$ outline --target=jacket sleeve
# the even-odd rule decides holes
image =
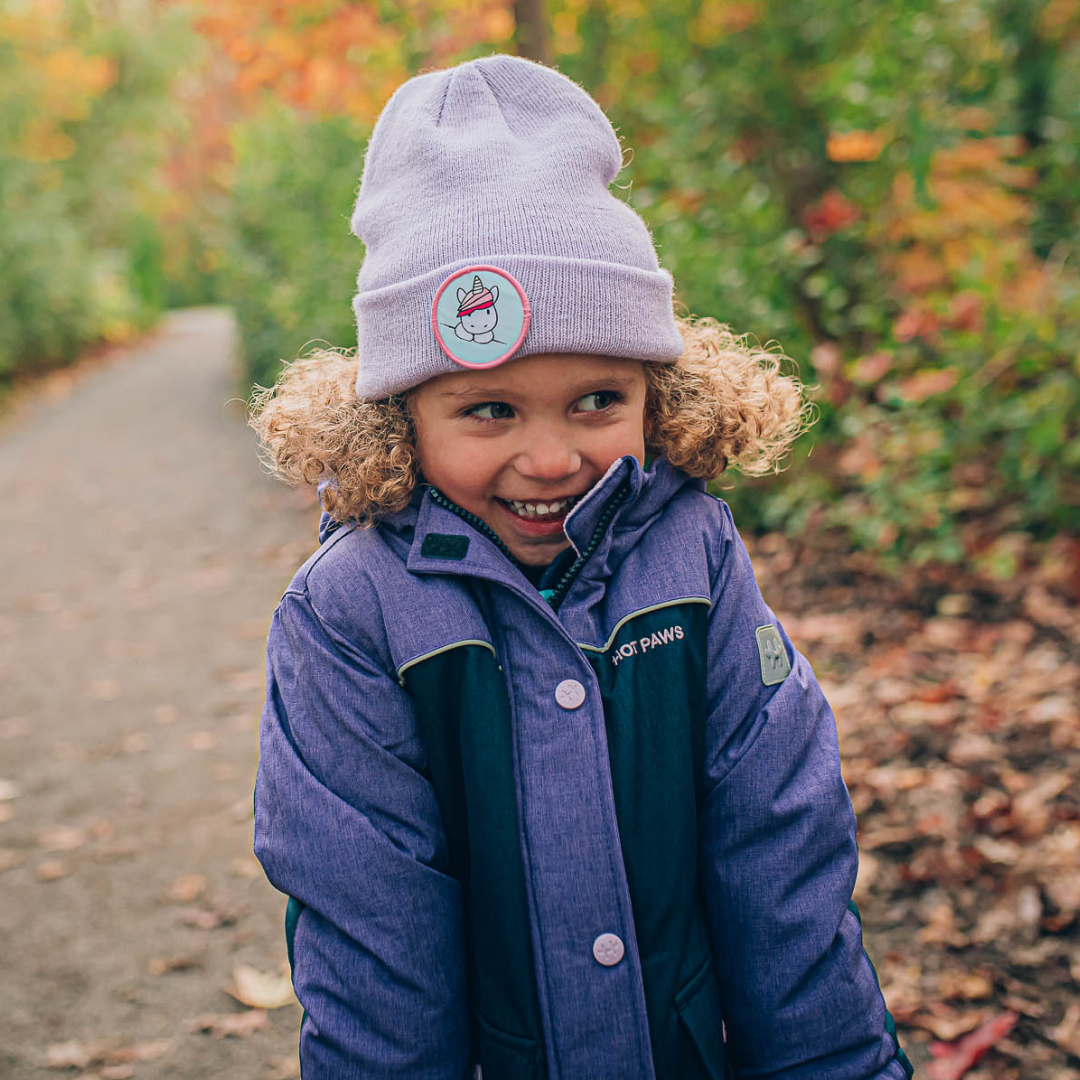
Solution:
[[[255,851],[271,883],[289,896],[286,930],[295,991],[305,1011],[299,1040],[303,1080],[410,1078],[461,1080],[467,1075],[468,1050],[460,885],[445,873],[446,848],[434,791],[421,773],[422,754],[409,699],[389,671],[389,656],[376,660],[377,649],[336,631],[317,613],[307,592],[289,590],[276,609],[268,639],[267,695],[261,722],[261,750],[255,790]]]
[[[857,870],[855,816],[841,772],[834,716],[806,659],[797,651],[761,595],[747,553],[725,503],[717,501],[721,517],[719,561],[710,610],[704,794],[700,809],[702,874],[713,946],[718,965],[729,1053],[736,1075],[794,1080],[903,1080],[911,1074],[863,944],[858,914],[851,901]],[[780,638],[767,632],[759,645],[758,629],[772,624]],[[782,642],[790,673],[776,648]]]

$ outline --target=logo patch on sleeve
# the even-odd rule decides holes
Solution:
[[[766,686],[782,683],[790,672],[791,668],[782,640],[774,624],[767,624],[756,629],[756,637],[760,661],[762,682]]]

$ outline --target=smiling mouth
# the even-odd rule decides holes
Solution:
[[[583,498],[583,493],[561,499],[544,501],[538,500],[521,501],[517,500],[498,499],[498,501],[507,507],[516,515],[526,520],[542,522],[547,521],[557,521],[563,519],[576,504]]]

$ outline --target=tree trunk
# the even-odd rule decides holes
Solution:
[[[514,40],[518,55],[530,59],[544,63],[549,63],[547,34],[547,16],[544,0],[514,0],[513,8],[515,23]]]

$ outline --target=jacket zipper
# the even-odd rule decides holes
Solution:
[[[556,611],[585,563],[598,547],[618,508],[625,500],[630,490],[630,483],[626,479],[612,495],[588,543],[574,562],[563,575],[552,590],[544,590],[540,593]],[[478,516],[460,507],[432,485],[429,490],[432,499],[439,505],[457,515],[494,543],[503,554],[516,566],[522,566],[494,531]]]

